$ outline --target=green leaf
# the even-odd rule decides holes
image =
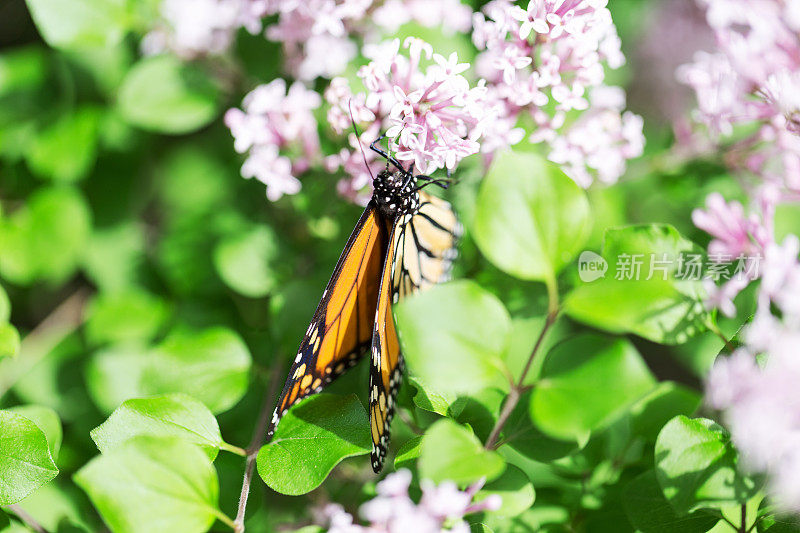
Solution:
[[[691,419],[684,416],[677,416],[664,426],[658,436],[655,447],[656,476],[665,496],[677,513],[683,515],[700,508],[725,506],[735,503],[743,504],[759,490],[755,482],[738,471],[738,457],[724,429],[709,419]]]
[[[149,362],[149,358],[145,348],[134,346],[114,346],[101,350],[93,354],[87,365],[86,378],[89,394],[96,405],[105,413],[110,413],[120,405],[124,400],[148,395],[142,382],[142,375]]]
[[[216,269],[222,279],[230,288],[247,297],[256,298],[266,296],[276,285],[278,281],[275,275],[275,263],[281,260],[281,252],[275,232],[268,226],[262,225],[245,232],[235,234],[223,239],[216,247],[214,251],[214,261]]]
[[[118,108],[122,116],[131,124],[157,133],[182,134],[196,130],[209,123],[217,114],[218,89],[211,78],[196,65],[185,64],[172,55],[162,55],[143,59],[131,69],[123,82],[118,94]]]
[[[447,415],[450,405],[457,399],[457,395],[452,393],[445,393],[435,390],[424,383],[424,381],[417,377],[409,377],[408,381],[416,390],[413,399],[414,404],[421,409],[442,415]]]
[[[216,471],[206,454],[196,446],[181,440],[140,436],[129,440],[120,446],[92,460],[74,475],[74,482],[87,493],[103,519],[112,531],[120,533],[165,533],[179,531],[186,533],[205,532],[222,513],[217,508],[219,488]]]
[[[311,397],[291,409],[282,419],[271,442],[262,447],[258,454],[257,461],[259,474],[268,486],[280,493],[291,495],[304,494],[319,486],[338,463],[348,457],[368,454],[371,449],[370,428],[365,409],[355,395],[339,396],[328,394],[320,394]]]
[[[652,392],[643,398],[632,407],[631,431],[635,434],[643,437],[650,442],[655,442],[659,432],[668,421],[678,415],[691,415],[700,407],[702,400],[701,395],[695,391],[673,382],[661,382]]]
[[[15,283],[26,285],[42,278],[57,284],[72,275],[80,258],[91,227],[91,215],[84,199],[75,189],[54,187],[39,190],[30,196],[26,206],[15,211],[12,216],[0,223],[0,273],[7,279]]]
[[[118,346],[96,353],[89,365],[88,380],[92,397],[101,408],[109,412],[126,399],[173,393],[185,393],[204,403],[213,413],[227,411],[241,399],[248,387],[251,358],[247,347],[236,333],[225,328],[211,328],[198,332],[181,332],[171,334],[161,345],[149,351],[130,346],[122,347]]]
[[[643,533],[703,533],[710,530],[719,521],[719,517],[706,512],[700,511],[685,515],[679,515],[672,507],[663,494],[659,485],[654,471],[649,470],[636,478],[627,485],[624,491],[623,500],[625,510],[632,524]]]
[[[57,413],[51,408],[38,405],[24,405],[10,408],[7,411],[23,416],[34,423],[44,434],[46,438],[51,457],[55,460],[58,456],[62,441],[63,436],[61,422]]]
[[[408,468],[412,467],[421,454],[421,450],[422,436],[416,436],[404,443],[397,451],[394,462],[395,469]]]
[[[530,404],[531,390],[522,395],[504,427],[501,440],[516,451],[528,458],[542,462],[547,463],[566,456],[575,451],[578,447],[574,441],[555,439],[544,433],[537,427],[533,423],[530,416]]]
[[[144,435],[159,437],[177,437],[196,445],[203,449],[212,461],[216,458],[219,449],[224,446],[217,420],[204,404],[184,394],[171,394],[151,398],[127,400],[120,405],[103,424],[91,431],[91,438],[102,453],[107,453],[133,437]]]
[[[101,115],[97,107],[85,106],[64,115],[40,132],[27,155],[27,162],[33,173],[43,178],[65,183],[78,181],[86,176],[94,164],[97,154],[98,134]]]
[[[57,47],[111,46],[119,42],[126,33],[129,19],[127,12],[127,0],[27,0],[28,6],[39,33],[50,46]]]
[[[4,288],[0,285],[0,322],[8,322],[10,318],[11,310],[11,303],[8,295]]]
[[[137,278],[137,271],[145,260],[145,236],[143,227],[134,221],[130,221],[114,226],[95,230],[89,239],[83,259],[83,268],[93,283],[99,286],[102,290],[111,292],[123,290],[133,285]]]
[[[168,318],[168,307],[163,300],[139,289],[132,289],[124,292],[102,293],[91,303],[86,324],[86,336],[91,343],[96,344],[137,341],[145,342],[155,336]]]
[[[18,502],[39,487],[56,477],[58,470],[50,454],[46,436],[32,421],[20,414],[7,411],[0,411],[0,505],[9,505]]]
[[[478,197],[473,231],[475,239],[482,253],[498,268],[521,279],[552,281],[560,270],[572,260],[582,247],[590,230],[590,209],[585,193],[555,165],[534,154],[508,151],[496,156],[482,185]]]
[[[699,273],[696,279],[678,279],[680,256],[688,259],[691,254],[701,257],[703,252],[698,246],[681,236],[676,229],[668,225],[643,225],[606,230],[602,257],[608,267],[604,277],[583,283],[574,289],[565,301],[565,311],[571,318],[600,329],[615,333],[634,333],[649,340],[664,344],[681,344],[702,329],[701,323],[706,314],[701,301],[704,294]],[[638,280],[633,268],[627,267],[635,261],[640,262]],[[628,274],[633,274],[633,279],[628,279]],[[685,273],[689,273],[689,267],[685,267]]]
[[[615,340],[592,334],[583,334],[569,339],[555,346],[548,354],[543,366],[540,379],[533,391],[530,404],[532,421],[544,432],[554,437],[582,441],[593,431],[603,428],[626,411],[631,405],[653,389],[655,381],[647,367],[634,347],[624,339]]]
[[[530,480],[524,472],[512,465],[507,465],[503,474],[497,479],[489,483],[478,492],[475,497],[476,503],[492,495],[497,495],[501,497],[502,501],[501,507],[492,513],[507,517],[512,517],[520,514],[532,506],[535,498],[534,488]]]
[[[418,464],[419,471],[422,478],[438,483],[448,480],[464,485],[474,482],[484,477],[488,480],[493,480],[502,474],[506,466],[504,460],[497,452],[486,450],[478,439],[466,428],[449,419],[442,419],[431,426],[423,436],[421,453]]]
[[[501,356],[505,348],[510,327],[510,319],[501,302],[494,296],[470,281],[457,281],[438,286],[404,300],[397,305],[395,312],[404,355],[412,375],[419,378],[428,386],[441,393],[472,393],[493,385],[508,386],[500,370],[503,366]]]
[[[19,351],[20,345],[20,337],[16,328],[8,323],[2,323],[0,326],[0,358],[7,357],[15,357]]]
[[[251,360],[249,350],[238,334],[229,329],[217,327],[194,333],[171,334],[155,351],[144,371],[142,378],[145,389],[151,394],[175,392],[183,392],[203,402],[212,412],[219,413],[227,410],[237,403],[248,389]]]

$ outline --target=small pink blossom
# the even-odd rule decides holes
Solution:
[[[327,519],[330,533],[392,533],[410,531],[417,533],[440,533],[445,531],[463,533],[469,533],[469,526],[463,519],[465,515],[490,510],[498,510],[502,502],[498,495],[491,495],[477,502],[473,499],[483,483],[479,482],[462,491],[452,482],[444,482],[437,486],[427,481],[421,482],[422,496],[419,503],[415,503],[408,494],[412,476],[408,470],[400,470],[395,473],[390,474],[376,486],[377,496],[360,507],[359,512],[362,518],[369,522],[369,526],[361,526],[354,523],[353,518],[337,505],[329,505],[324,508],[322,513]]]
[[[747,255],[752,255],[762,250],[766,242],[758,242],[754,239],[759,232],[758,227],[760,223],[756,216],[746,217],[742,205],[737,201],[728,202],[718,193],[712,193],[706,200],[706,210],[695,209],[691,216],[694,224],[714,237],[709,246],[709,253],[713,255],[726,255],[732,257],[737,257],[742,254]]]

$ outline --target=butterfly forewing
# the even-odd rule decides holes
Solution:
[[[267,439],[271,438],[280,419],[290,407],[309,395],[315,394],[357,362],[371,344],[382,268],[388,245],[388,231],[374,205],[370,204],[363,213],[345,247],[301,344],[280,397],[267,433]]]

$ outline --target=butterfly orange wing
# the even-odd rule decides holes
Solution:
[[[356,363],[370,345],[373,335],[373,327],[376,310],[381,272],[388,244],[387,230],[382,218],[371,203],[363,213],[345,247],[301,344],[280,397],[267,432],[267,439],[271,438],[280,419],[292,405],[309,396],[318,392]]]

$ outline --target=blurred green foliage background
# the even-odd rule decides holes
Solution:
[[[302,193],[269,203],[262,184],[239,177],[240,160],[220,116],[256,84],[281,76],[279,46],[241,31],[230,60],[185,62],[169,56],[140,58],[135,43],[153,16],[154,2],[34,1],[35,26],[23,1],[8,0],[0,6],[0,409],[40,405],[33,418],[50,418],[49,444],[59,475],[18,504],[49,531],[99,531],[106,527],[84,489],[92,484],[92,472],[80,469],[99,453],[90,435],[125,399],[172,393],[185,393],[215,414],[225,440],[207,445],[208,449],[247,447],[272,375],[286,370],[360,209],[335,195],[336,176],[315,172],[304,178]],[[621,502],[624,489],[644,498],[654,486],[652,450],[660,427],[674,414],[691,415],[700,403],[701,380],[724,345],[717,335],[696,324],[679,342],[621,326],[619,336],[600,334],[586,323],[606,330],[577,306],[556,324],[545,349],[569,337],[569,355],[595,353],[595,371],[618,384],[622,404],[654,388],[666,398],[663,412],[632,413],[624,426],[586,434],[587,414],[599,391],[587,390],[582,410],[550,418],[547,396],[521,402],[525,407],[510,426],[523,429],[523,443],[502,453],[536,488],[536,504],[495,522],[498,531],[634,531],[631,516]],[[668,224],[677,229],[675,238],[706,245],[707,237],[692,226],[690,214],[713,189],[734,198],[739,194],[719,160],[683,161],[672,157],[670,127],[648,95],[637,97],[637,52],[658,1],[613,0],[610,4],[630,62],[614,76],[632,92],[631,108],[645,117],[647,151],[617,186],[591,188],[587,197],[592,214],[585,249],[601,251],[605,229],[632,224]],[[502,272],[483,256],[469,231],[462,244],[455,277],[473,280],[404,307],[400,322],[425,351],[430,335],[415,317],[457,310],[461,297],[478,306],[452,318],[467,324],[487,313],[480,295],[486,292],[502,304],[497,320],[506,330],[505,363],[516,375],[536,340],[547,309],[546,285]],[[309,506],[333,500],[354,508],[374,491],[374,479],[364,457],[342,463],[321,487],[304,497],[283,496],[256,480],[249,501],[247,531],[292,530],[310,523]],[[400,404],[413,412],[414,424],[395,424],[395,448],[415,449],[414,426],[428,427],[445,412],[460,425],[438,426],[436,438],[453,443],[467,425],[483,440],[491,429],[503,396],[492,387],[453,392],[466,395],[443,412],[420,382],[405,385]],[[459,184],[447,194],[469,229],[473,228],[479,188],[486,172],[479,160],[468,160],[458,169]],[[220,453],[214,464],[219,481],[219,508],[232,517],[239,498],[244,461],[235,453]],[[366,396],[367,369],[362,365],[332,387],[334,393]],[[721,322],[722,331],[731,338],[750,312],[744,301],[738,319]],[[570,260],[559,279],[563,291],[578,284],[576,265]],[[472,50],[467,37],[456,35],[441,46]],[[540,356],[530,377],[534,384],[546,365]],[[528,401],[541,426],[529,426]],[[202,530],[202,524],[177,526],[174,531]],[[717,522],[694,518],[704,532]],[[436,473],[435,458],[427,457],[424,469]],[[175,457],[194,454],[175,443]],[[230,530],[222,519],[212,530]],[[448,378],[459,379],[462,371],[455,367]],[[8,531],[25,530],[16,520]]]

